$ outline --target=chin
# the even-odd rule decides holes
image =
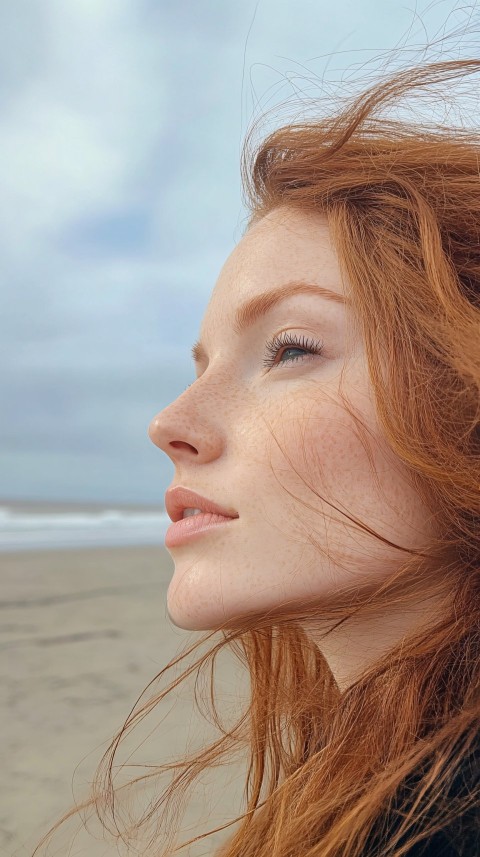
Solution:
[[[167,602],[167,614],[172,623],[178,628],[189,631],[203,631],[214,630],[216,624],[212,617],[208,617],[194,616],[183,610]]]

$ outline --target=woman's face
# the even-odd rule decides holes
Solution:
[[[170,550],[176,567],[168,589],[167,608],[172,621],[183,629],[210,630],[243,614],[277,608],[284,602],[324,602],[361,579],[377,583],[407,557],[404,553],[381,542],[354,525],[342,512],[368,525],[390,541],[405,547],[421,547],[431,533],[429,515],[408,480],[402,464],[388,449],[379,429],[362,340],[343,284],[326,220],[317,214],[307,215],[280,206],[251,227],[226,261],[211,296],[200,330],[204,354],[196,365],[196,381],[152,420],[148,431],[153,442],[171,458],[175,466],[174,486],[182,485],[239,514],[236,520],[206,531]],[[358,425],[345,408],[341,391],[364,427]],[[253,300],[257,313],[249,322],[245,305]],[[322,347],[321,354],[308,354],[304,345]],[[292,337],[301,343],[297,347],[287,344]],[[277,289],[284,288],[284,299],[278,299]]]

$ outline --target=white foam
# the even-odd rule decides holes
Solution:
[[[167,514],[163,512],[132,512],[111,508],[94,512],[37,513],[26,513],[0,505],[0,552],[29,550],[105,546],[142,545],[156,545],[163,546],[165,533],[171,522]]]

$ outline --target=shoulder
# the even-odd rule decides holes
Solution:
[[[442,795],[442,806],[447,805],[449,815],[454,816],[452,820],[448,821],[435,833],[422,839],[404,853],[404,857],[480,857],[480,730],[477,740],[463,759]],[[410,804],[411,787],[418,779],[418,775],[407,778],[394,803],[392,813],[387,824],[383,821],[382,830],[388,829],[390,836],[398,826],[401,819]],[[440,807],[433,805],[429,810],[427,815],[428,821],[438,818]],[[419,821],[414,833],[419,834],[425,825],[425,821]],[[382,850],[372,850],[372,857],[380,857]],[[398,843],[404,844],[411,835]]]
[[[461,765],[446,791],[449,805],[453,810],[457,804],[459,808],[459,814],[423,844],[423,850],[408,852],[409,857],[453,857],[480,857],[480,797],[478,793],[480,789],[480,732],[479,737],[474,747],[464,758]],[[462,810],[462,805],[469,796],[473,797],[477,795],[474,803],[467,808]]]

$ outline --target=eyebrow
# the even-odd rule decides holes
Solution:
[[[301,294],[315,295],[344,305],[351,303],[343,294],[333,291],[323,286],[303,281],[291,281],[247,300],[238,308],[235,314],[234,329],[235,334],[239,335],[265,315],[282,301],[289,297]],[[191,354],[194,362],[206,361],[208,356],[201,341],[196,341],[192,347]]]

